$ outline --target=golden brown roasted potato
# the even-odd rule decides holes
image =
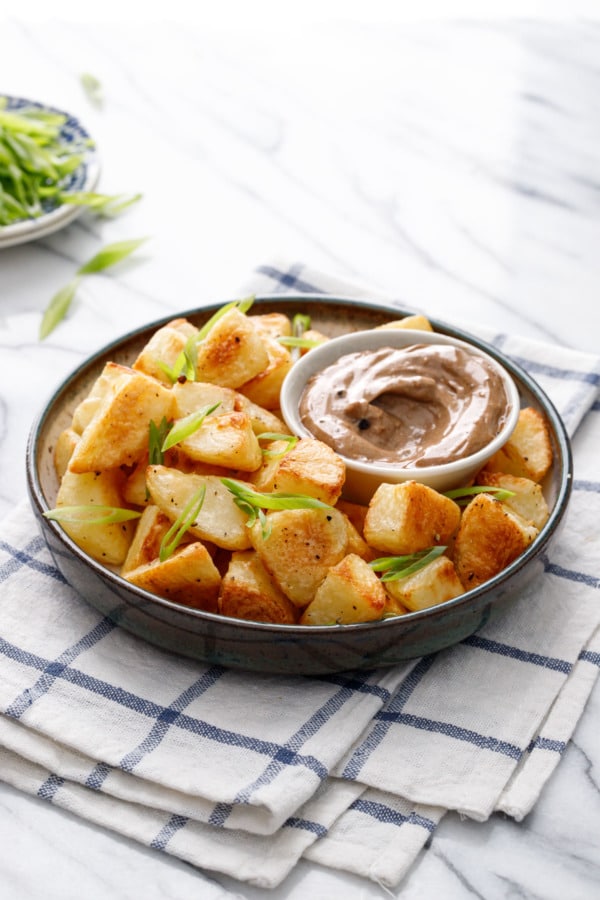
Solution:
[[[245,549],[250,547],[249,530],[246,525],[248,517],[236,505],[230,492],[217,476],[188,474],[175,469],[157,465],[148,467],[146,474],[148,488],[153,501],[171,521],[177,519],[183,512],[190,500],[201,487],[205,486],[205,495],[203,504],[195,520],[189,527],[190,534],[228,550]]]
[[[217,612],[218,596],[221,577],[206,547],[200,542],[195,542],[184,545],[163,562],[156,560],[129,571],[125,575],[126,580],[137,586],[174,602],[211,612]]]
[[[281,624],[295,624],[298,618],[297,609],[276,585],[265,568],[258,554],[253,550],[233,552],[228,568],[222,579],[218,603],[219,612],[224,615],[243,619]]]
[[[125,465],[133,465],[141,459],[148,448],[149,428],[150,421],[160,422],[163,417],[171,418],[173,400],[171,391],[154,379],[134,370],[120,367],[122,375],[102,398],[93,416],[85,428],[69,462],[69,470],[75,473],[93,472]],[[113,363],[108,363],[106,369],[112,367]]]
[[[364,536],[367,543],[379,550],[398,555],[408,554],[436,545],[447,545],[459,526],[460,518],[460,509],[456,503],[431,488],[413,481],[398,484],[380,484],[370,502],[364,525]]]
[[[291,368],[293,363],[289,351],[277,341],[265,334],[263,338],[263,344],[268,354],[268,363],[266,367],[251,379],[240,386],[238,390],[256,404],[269,410],[279,409],[279,399],[281,386],[285,377]]]
[[[123,507],[121,492],[123,477],[119,469],[77,474],[67,470],[62,478],[56,500],[56,507],[75,506],[106,506],[119,508]],[[135,528],[135,521],[129,521],[106,525],[81,522],[60,521],[62,526],[67,534],[88,554],[104,564],[118,566],[123,563],[132,540]]]
[[[141,517],[138,521],[134,536],[121,569],[121,575],[125,576],[128,572],[151,563],[158,557],[162,540],[171,526],[171,520],[156,506],[151,504],[144,509]]]
[[[157,379],[166,384],[170,384],[171,380],[165,372],[160,363],[172,369],[184,349],[189,338],[198,333],[198,329],[184,318],[176,318],[156,331],[142,350],[133,364],[133,368]]]
[[[518,422],[508,442],[486,463],[485,470],[489,472],[500,472],[530,479],[536,482],[541,482],[552,466],[553,454],[549,428],[545,418],[540,412],[532,407],[526,407],[520,411]]]
[[[285,442],[277,442],[270,448],[276,452],[284,451],[282,456],[266,457],[261,467],[249,478],[259,490],[309,495],[333,506],[340,496],[345,479],[345,465],[341,458],[327,445],[315,439],[303,438],[287,451]]]
[[[274,313],[267,313],[254,315],[250,315],[249,318],[252,323],[261,333],[265,334],[274,339],[276,339],[281,336],[290,336],[292,332],[292,323],[288,316],[282,313],[272,312]]]
[[[507,474],[490,472],[483,470],[476,479],[476,485],[497,487],[510,491],[515,495],[502,501],[507,507],[540,530],[549,518],[549,510],[540,485],[530,479]]]
[[[297,606],[304,607],[311,601],[318,586],[324,579],[329,568],[339,562],[346,554],[348,535],[345,519],[339,511],[332,509],[299,509],[270,511],[266,516],[270,531],[270,535],[264,536],[260,521],[256,521],[250,529],[251,542],[266,568],[285,595]]]
[[[66,471],[70,460],[76,446],[81,436],[72,428],[67,428],[60,433],[57,440],[54,452],[54,466],[59,479],[61,479]]]
[[[205,339],[198,345],[197,358],[197,380],[211,382],[215,384],[236,389],[267,367],[269,360],[263,337],[248,318],[236,308],[232,308],[213,325]]]
[[[472,500],[464,510],[454,546],[453,557],[456,570],[461,582],[466,590],[479,586],[496,575],[504,569],[526,549],[538,534],[538,530],[504,505],[487,494],[481,494]]]
[[[251,418],[244,412],[229,412],[221,414],[217,411],[205,418],[201,426],[188,437],[181,441],[178,446],[192,460],[251,473],[258,468],[262,461],[262,452],[257,438],[252,427]]]
[[[380,619],[386,606],[386,596],[385,591],[378,577],[364,560],[355,554],[348,554],[340,562],[329,569],[325,578],[316,590],[314,598],[304,610],[300,622],[304,625],[348,624]]]
[[[414,611],[427,608],[457,597],[465,591],[456,571],[452,561],[445,556],[440,556],[413,574],[401,579],[385,582],[385,589],[395,602],[403,609]]]
[[[400,319],[385,323],[376,327],[376,330],[403,329],[413,329],[425,331],[434,331],[430,322],[425,316],[418,314],[413,314]]]

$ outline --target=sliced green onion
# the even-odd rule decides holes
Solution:
[[[282,457],[292,449],[297,443],[299,439],[297,436],[280,433],[270,432],[265,432],[257,435],[257,439],[259,442],[264,441],[274,442],[275,441],[281,441],[286,443],[286,446],[281,451],[277,451],[266,449],[262,449],[262,453],[264,457],[278,458]]]
[[[221,478],[222,482],[234,496],[235,501],[240,500],[246,504],[259,509],[269,509],[273,510],[317,508],[322,509],[331,509],[330,505],[308,495],[279,492],[267,493],[259,492],[247,487],[244,483],[228,478]]]
[[[70,307],[79,286],[80,279],[77,276],[73,281],[61,288],[52,298],[43,315],[39,331],[39,339],[42,340],[48,336],[66,315]]]
[[[240,312],[245,313],[250,309],[256,297],[252,295],[247,298],[241,300],[229,302],[216,311],[206,322],[195,336],[196,343],[199,343],[205,339],[212,328],[224,315],[232,309],[237,308]]]
[[[91,505],[76,505],[59,507],[43,513],[46,518],[60,522],[69,522],[81,524],[107,525],[120,523],[141,517],[141,513],[133,510],[109,506],[89,504]]]
[[[288,336],[281,336],[277,338],[278,342],[284,346],[294,348],[301,348],[310,349],[320,345],[324,341],[321,339],[311,339],[302,337]]]
[[[195,381],[196,377],[197,363],[197,350],[196,335],[192,335],[188,339],[183,349],[172,367],[160,360],[156,360],[157,364],[173,384],[183,376],[190,381]]]
[[[468,487],[464,487],[444,492],[444,496],[456,501],[458,505],[465,505],[475,496],[482,493],[490,493],[497,501],[503,501],[515,496],[515,492],[503,488],[491,486],[472,486]]]
[[[106,245],[98,253],[79,268],[77,272],[78,275],[98,273],[118,263],[130,255],[142,244],[148,239],[146,238],[140,238],[121,241]]]
[[[160,562],[164,562],[172,555],[183,538],[188,529],[194,524],[196,518],[202,507],[206,491],[206,485],[202,485],[194,494],[184,508],[162,539],[159,551],[159,558]]]
[[[311,327],[311,317],[306,314],[298,313],[293,316],[292,323],[292,334],[297,337],[301,337],[303,333]]]
[[[374,572],[382,572],[381,581],[385,582],[401,579],[413,574],[432,562],[444,553],[446,546],[435,546],[411,554],[400,556],[379,558],[369,563]]]
[[[162,465],[164,461],[164,453],[162,446],[167,436],[170,426],[164,415],[158,426],[155,421],[151,420],[149,424],[149,439],[148,443],[149,461],[149,465]]]
[[[85,206],[96,214],[106,217],[114,217],[120,214],[142,198],[142,193],[132,194],[134,195],[127,194],[107,195],[99,193],[86,191],[79,191],[77,192],[60,192],[59,196],[62,203]]]
[[[97,254],[79,268],[74,279],[55,294],[44,312],[40,326],[39,335],[40,341],[49,335],[65,317],[70,307],[79,285],[81,275],[97,273],[117,263],[135,251],[147,238],[143,238],[119,242],[107,245]]]
[[[161,448],[163,453],[167,450],[189,437],[199,429],[207,417],[220,405],[220,401],[212,405],[205,407],[186,416],[176,421],[172,427],[164,440]]]
[[[82,73],[80,78],[82,86],[88,98],[96,105],[100,106],[103,101],[103,94],[101,82],[93,75],[87,72]]]

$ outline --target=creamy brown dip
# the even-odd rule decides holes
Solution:
[[[316,437],[336,450],[340,455],[356,460],[391,463],[403,467],[436,465],[463,458],[483,448],[500,430],[509,412],[509,400],[501,377],[485,358],[457,347],[442,344],[426,345],[418,344],[399,349],[388,347],[345,355],[309,380],[300,401],[300,416],[305,427]]]

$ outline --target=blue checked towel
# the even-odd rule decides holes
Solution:
[[[242,673],[199,664],[154,648],[104,620],[64,583],[40,537],[26,500],[0,526],[0,777],[17,788],[195,865],[267,888],[279,884],[301,858],[361,875],[390,888],[398,885],[448,809],[482,821],[498,809],[520,821],[533,806],[568,743],[594,683],[600,663],[599,543],[600,489],[595,464],[600,436],[600,359],[594,356],[476,329],[526,368],[554,400],[573,438],[576,477],[568,520],[539,577],[494,623],[454,648],[391,669],[309,679]],[[305,268],[274,263],[258,269],[244,293],[324,292],[373,297],[372,293]]]

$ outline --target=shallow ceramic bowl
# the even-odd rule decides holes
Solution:
[[[508,411],[503,426],[484,448],[466,457],[438,465],[403,467],[389,463],[364,461],[342,456],[346,465],[345,499],[366,505],[380,483],[397,483],[414,480],[442,492],[464,485],[483,467],[485,463],[509,438],[518,420],[520,405],[519,394],[514,380],[496,358],[491,357],[481,346],[475,346],[450,335],[427,331],[404,329],[385,329],[355,332],[340,336],[316,347],[297,361],[286,377],[281,390],[281,412],[290,430],[301,438],[314,436],[302,421],[300,414],[300,402],[309,379],[344,356],[358,352],[390,347],[397,350],[414,344],[451,345],[483,358],[496,370],[504,385],[508,400]]]
[[[529,581],[543,571],[543,558],[563,521],[571,490],[572,462],[569,441],[559,415],[534,380],[495,349],[446,324],[431,320],[436,333],[448,334],[486,351],[506,368],[517,385],[522,405],[532,405],[546,414],[551,431],[555,461],[543,487],[551,511],[549,520],[530,547],[511,565],[491,581],[455,599],[426,610],[376,622],[342,626],[283,626],[238,620],[187,608],[138,589],[82,552],[57,523],[44,518],[43,513],[54,506],[58,485],[52,459],[57,436],[70,424],[74,409],[87,393],[106,362],[131,363],[155,330],[176,316],[170,316],[127,335],[98,352],[73,372],[56,390],[33,425],[27,450],[27,479],[32,506],[57,567],[82,598],[119,625],[155,645],[204,662],[273,673],[316,675],[391,665],[448,647],[471,635],[508,605]],[[252,312],[309,313],[313,327],[332,337],[351,331],[365,330],[414,312],[386,305],[318,295],[287,295],[280,297],[257,298]],[[200,327],[220,305],[178,313]]]

